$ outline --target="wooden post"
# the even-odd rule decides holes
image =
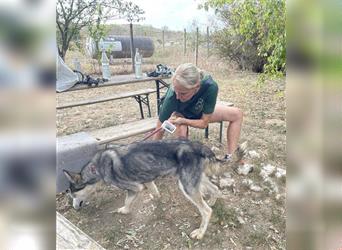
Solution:
[[[195,57],[195,65],[198,66],[198,49],[199,43],[198,45],[199,41],[198,43],[199,39],[199,29],[197,26],[196,31],[196,42]]]
[[[164,40],[165,36],[164,38],[165,34],[164,29],[163,27],[162,34],[162,39],[163,53],[164,51],[164,44],[165,42]]]
[[[186,29],[184,29],[184,55],[186,55]]]
[[[209,58],[209,26],[207,26],[207,58]]]
[[[130,48],[131,54],[132,64],[132,68],[134,74],[135,71],[135,65],[134,63],[135,51],[133,39],[133,25],[134,24],[130,23]]]

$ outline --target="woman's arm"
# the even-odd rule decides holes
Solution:
[[[162,129],[156,133],[153,137],[153,140],[158,140],[162,139],[164,134],[164,130]],[[162,124],[160,120],[158,119],[156,127],[156,129],[160,128]]]
[[[172,123],[176,125],[186,125],[192,127],[199,128],[203,129],[207,127],[211,116],[211,114],[203,114],[201,118],[202,119],[189,119],[182,117],[172,117],[168,120]]]

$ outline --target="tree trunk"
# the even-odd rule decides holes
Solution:
[[[67,39],[65,39],[62,44],[62,53],[61,57],[63,60],[64,62],[65,60],[65,56],[69,46],[69,43],[65,40]]]

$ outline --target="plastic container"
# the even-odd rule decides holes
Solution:
[[[102,62],[102,77],[105,79],[109,80],[111,77],[111,75],[109,65],[109,60],[104,49],[102,51],[101,64]]]
[[[139,50],[137,47],[136,49],[134,61],[135,65],[135,76],[137,79],[142,78],[142,57],[139,52]]]

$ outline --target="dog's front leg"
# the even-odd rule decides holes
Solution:
[[[198,209],[200,213],[202,218],[200,226],[198,229],[196,229],[190,234],[191,238],[198,239],[202,239],[207,229],[212,212],[212,210],[206,203],[203,199],[202,195],[200,191],[201,190],[194,189],[191,193],[187,193],[184,189],[183,185],[182,184],[180,180],[179,183],[178,181],[179,185],[181,191],[182,191],[186,198],[188,198]]]
[[[191,238],[198,239],[202,239],[207,229],[212,212],[212,210],[206,203],[201,196],[202,195],[198,192],[199,193],[195,193],[190,196],[191,201],[196,205],[199,210],[200,213],[202,218],[200,226],[198,229],[196,229],[190,234]]]
[[[217,198],[221,198],[222,196],[222,194],[218,187],[212,183],[210,181],[206,175],[204,174],[203,173],[200,186],[202,194],[206,194],[209,195],[208,204],[209,206],[213,206],[216,202]]]
[[[154,182],[153,180],[152,182],[144,183],[144,184],[147,188],[152,194],[153,195],[158,198],[162,197],[161,196],[157,187]]]
[[[138,196],[139,192],[131,191],[132,190],[127,190],[125,202],[125,205],[122,207],[116,210],[117,213],[126,214],[130,213],[130,207],[133,202]]]

